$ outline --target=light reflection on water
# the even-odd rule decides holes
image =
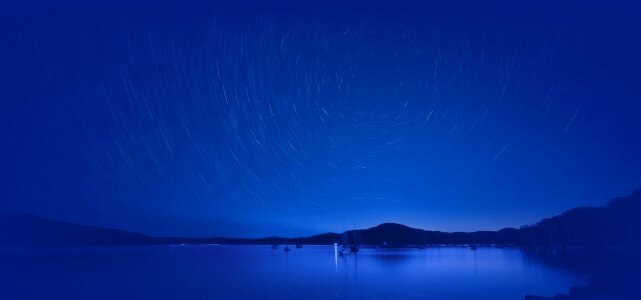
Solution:
[[[547,264],[526,255],[517,249],[480,248],[475,251],[465,248],[387,249],[363,249],[356,255],[338,256],[336,246],[308,246],[285,253],[282,248],[274,250],[267,246],[165,246],[20,250],[0,252],[0,287],[10,299],[30,299],[38,297],[76,299],[127,299],[140,298],[163,299],[224,299],[229,298],[263,299],[304,298],[311,299],[346,298],[359,299],[468,299],[472,296],[481,299],[522,299],[525,294],[551,295],[568,290],[573,285],[584,283],[587,276]]]

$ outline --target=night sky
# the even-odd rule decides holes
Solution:
[[[565,1],[515,5],[508,2],[460,1],[391,1],[384,3],[258,5],[247,1],[237,4],[115,4],[104,8],[82,4],[11,7],[0,10],[0,170],[0,211],[26,212],[67,221],[133,230],[155,235],[228,236],[298,235],[369,227],[384,222],[395,222],[426,229],[452,231],[491,230],[529,224],[576,206],[605,204],[612,197],[625,195],[641,186],[641,11],[638,7],[578,5]]]

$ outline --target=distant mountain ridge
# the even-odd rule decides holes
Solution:
[[[16,213],[0,213],[0,244],[41,245],[128,245],[195,244],[291,244],[297,243],[327,245],[335,243],[341,243],[346,238],[349,243],[355,243],[371,245],[386,244],[392,246],[444,243],[451,244],[469,243],[472,239],[476,243],[509,243],[514,241],[510,234],[518,230],[513,228],[507,228],[497,232],[485,231],[470,233],[449,233],[437,231],[429,231],[418,229],[395,223],[384,223],[368,229],[347,231],[341,234],[331,232],[304,237],[286,238],[277,236],[260,238],[237,238],[221,237],[199,238],[163,237],[154,237],[134,232],[66,222],[51,219],[28,214]]]
[[[110,245],[114,244],[125,245],[147,244],[155,242],[156,238],[138,233],[95,226],[64,222],[29,214],[19,213],[0,213],[0,244],[39,245]]]
[[[306,237],[290,238],[276,237],[254,238],[233,238],[223,237],[201,238],[155,237],[133,232],[64,222],[27,214],[9,213],[0,213],[0,244],[41,245],[150,245],[173,244],[305,244],[332,244],[347,239],[348,243],[355,243],[367,245],[405,246],[439,244],[509,244],[542,251],[553,251],[586,247],[597,248],[606,244],[617,247],[639,246],[638,237],[641,233],[641,189],[628,196],[614,199],[606,206],[598,207],[582,207],[569,210],[560,215],[545,219],[534,225],[524,226],[520,228],[505,228],[498,231],[454,232],[433,231],[418,229],[395,223],[384,223],[368,229],[352,230],[342,233],[325,233]]]

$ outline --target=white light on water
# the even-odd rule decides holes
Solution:
[[[338,258],[337,249],[337,243],[334,243],[334,247],[335,261],[335,268],[337,272],[338,270],[338,260],[337,256]]]

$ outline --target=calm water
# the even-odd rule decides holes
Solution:
[[[523,299],[524,294],[551,295],[567,291],[572,285],[584,283],[588,276],[559,268],[526,255],[517,249],[480,248],[476,251],[464,248],[443,248],[382,250],[364,249],[356,256],[336,257],[333,246],[309,246],[286,253],[281,249],[273,250],[268,246],[166,246],[21,250],[4,248],[0,252],[0,299],[56,298],[61,299],[227,299],[299,299],[304,296],[308,299],[468,299],[473,296],[477,299]]]

